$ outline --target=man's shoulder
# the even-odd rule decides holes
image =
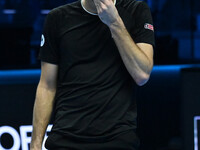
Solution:
[[[78,1],[77,1],[63,5],[57,7],[53,9],[49,12],[49,15],[55,16],[65,13],[69,12],[73,9],[75,9],[79,8],[79,3],[81,2]]]
[[[139,0],[119,0],[118,4],[119,6],[124,8],[125,9],[127,10],[125,11],[131,12],[135,12],[136,8],[137,10],[138,11],[139,11],[143,9],[148,8],[148,6],[146,2]]]

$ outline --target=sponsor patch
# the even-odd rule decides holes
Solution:
[[[148,23],[145,23],[144,28],[147,29],[154,31],[154,26]]]
[[[45,38],[43,34],[42,34],[41,38],[41,42],[40,46],[43,47],[45,43]]]

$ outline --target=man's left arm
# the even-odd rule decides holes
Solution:
[[[137,84],[140,86],[144,85],[148,80],[150,76],[151,71],[153,67],[153,47],[151,44],[141,43],[135,43],[130,35],[127,30],[120,16],[119,15],[117,10],[112,1],[113,0],[94,0],[98,13],[99,17],[103,23],[105,23],[110,29],[113,38],[117,46],[122,59],[128,71]]]

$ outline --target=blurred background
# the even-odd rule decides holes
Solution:
[[[151,9],[154,22],[156,39],[155,56],[155,64],[150,81],[144,86],[138,89],[138,134],[141,140],[141,150],[199,150],[200,137],[198,138],[200,134],[199,120],[200,112],[200,0],[145,0]],[[0,149],[27,150],[30,142],[31,127],[32,119],[32,111],[35,95],[35,91],[39,80],[40,70],[40,62],[37,58],[40,46],[40,41],[43,27],[44,19],[51,9],[64,4],[73,2],[76,0],[0,0]]]

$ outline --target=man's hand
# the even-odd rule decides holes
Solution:
[[[97,10],[98,15],[102,22],[108,26],[109,27],[114,24],[117,24],[122,23],[121,17],[120,17],[116,8],[112,0],[93,0]]]

